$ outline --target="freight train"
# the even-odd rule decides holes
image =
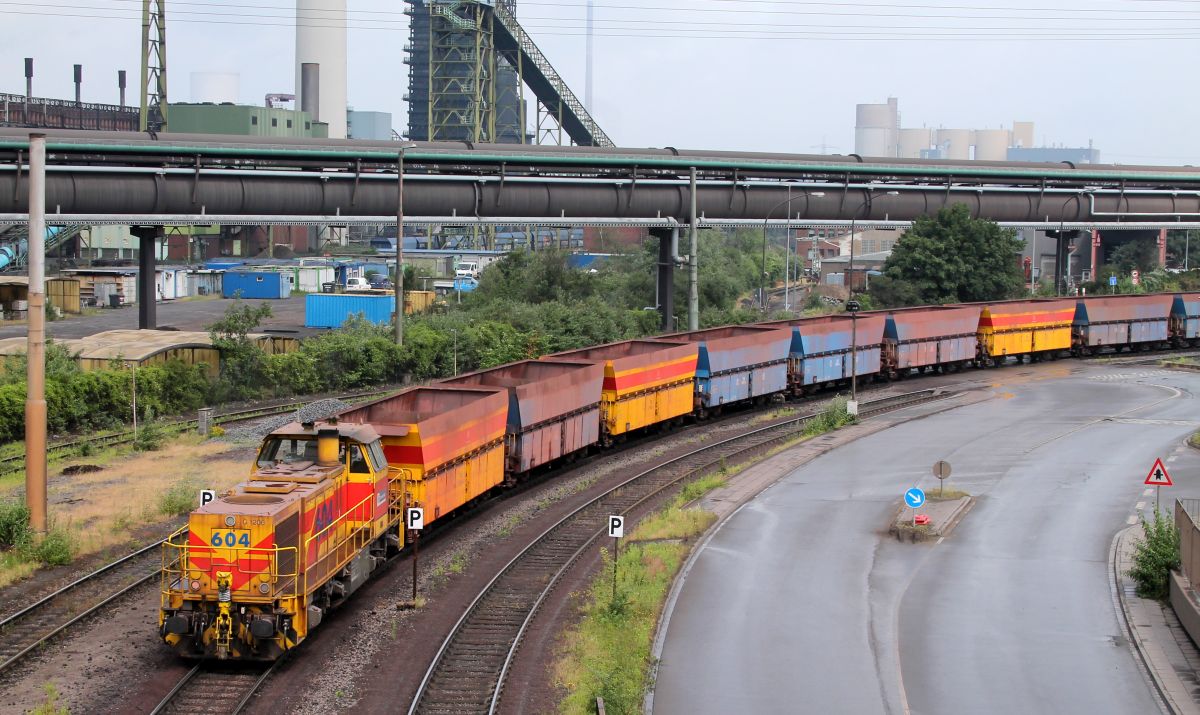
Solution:
[[[404,547],[403,509],[422,506],[428,525],[540,468],[566,461],[637,432],[715,413],[729,406],[807,394],[851,379],[892,379],[923,371],[944,371],[1115,350],[1190,345],[1200,343],[1200,294],[1157,295],[1012,301],[865,312],[712,329],[623,342],[546,356],[448,379],[345,410],[322,422],[289,424],[266,437],[246,481],[191,513],[188,524],[164,543],[159,629],[166,642],[184,656],[270,661],[300,644],[330,611],[359,588],[388,557]]]

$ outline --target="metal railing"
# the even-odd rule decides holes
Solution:
[[[184,527],[170,536],[162,544],[162,573],[161,604],[168,609],[172,597],[180,597],[195,593],[190,587],[191,582],[207,576],[210,569],[202,569],[193,565],[193,549],[206,552],[195,556],[201,558],[215,558],[219,551],[235,552],[237,556],[228,563],[222,563],[220,569],[251,578],[264,578],[271,588],[267,593],[253,592],[254,597],[268,599],[281,595],[294,595],[297,558],[296,546],[282,547],[238,547],[230,548],[207,546],[194,546],[187,543],[188,529]],[[291,564],[290,570],[285,566],[282,570],[280,564]]]
[[[1175,526],[1179,533],[1180,539],[1180,560],[1183,573],[1193,585],[1193,589],[1200,575],[1200,528],[1197,524],[1200,519],[1200,499],[1177,499],[1175,503]]]
[[[306,595],[314,588],[320,586],[373,541],[374,500],[376,496],[373,490],[366,497],[323,528],[307,538],[304,543],[304,556],[306,560],[300,593]],[[336,537],[341,527],[349,527],[341,539],[329,537]]]

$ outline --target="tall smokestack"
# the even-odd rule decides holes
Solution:
[[[296,0],[296,42],[295,73],[297,106],[304,108],[310,105],[305,96],[303,70],[305,64],[319,64],[317,111],[314,115],[328,125],[329,138],[345,138],[347,133],[347,55],[346,0]]]
[[[81,103],[82,64],[74,64],[75,102],[77,105]]]
[[[124,108],[126,104],[126,93],[127,83],[125,70],[118,70],[119,105],[120,107]]]
[[[24,58],[25,67],[26,89],[26,100],[30,99],[32,96],[33,62],[33,58],[29,57]]]
[[[301,110],[308,113],[313,121],[321,121],[320,102],[320,64],[307,62],[301,64],[301,81],[299,94],[302,100]]]

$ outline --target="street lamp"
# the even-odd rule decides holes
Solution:
[[[851,397],[846,409],[852,415],[857,415],[858,409],[856,385],[857,365],[857,346],[856,319],[860,304],[854,298],[854,283],[853,279],[854,263],[855,222],[858,211],[869,206],[872,200],[873,189],[868,189],[864,201],[851,213],[850,232],[850,254],[845,276],[848,293],[846,308],[851,313],[852,323],[851,358]],[[893,190],[881,194],[888,196],[898,196],[900,192]]]
[[[774,212],[785,205],[789,205],[789,234],[790,232],[790,203],[802,197],[806,199],[813,198],[821,198],[825,196],[825,192],[805,192],[799,195],[792,196],[790,184],[788,190],[788,198],[772,207],[767,213],[764,219],[763,232],[763,245],[760,284],[760,310],[765,312],[767,308],[765,284],[767,275],[766,264],[768,241],[768,231],[769,221]],[[787,240],[790,245],[790,235]]]

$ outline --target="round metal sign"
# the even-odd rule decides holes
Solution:
[[[932,472],[933,476],[943,480],[947,478],[951,475],[951,466],[949,462],[943,460],[939,460],[933,465]]]

